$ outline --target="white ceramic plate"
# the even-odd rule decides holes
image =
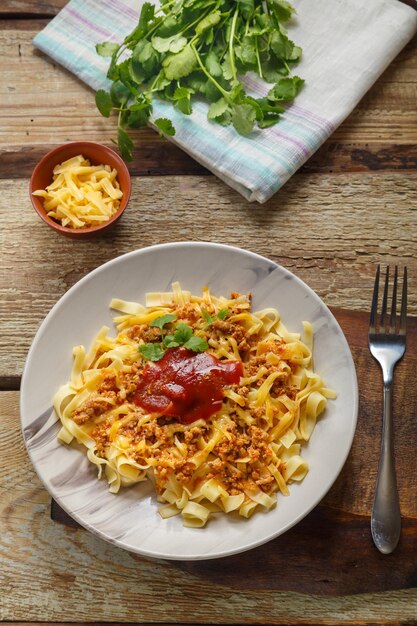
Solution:
[[[255,547],[283,533],[303,518],[322,499],[337,477],[349,453],[356,425],[358,402],[356,374],[349,347],[337,322],[327,307],[309,287],[284,268],[261,256],[229,246],[205,243],[176,243],[155,246],[132,252],[110,261],[89,274],[72,287],[52,309],[40,327],[29,353],[23,374],[21,394],[21,412],[22,430],[31,460],[46,488],[59,505],[84,527],[120,547],[150,557],[181,560],[209,559],[238,553]],[[158,514],[156,501],[151,484],[141,483],[116,495],[109,493],[106,481],[97,479],[95,466],[91,465],[82,451],[58,443],[56,437],[59,427],[50,402],[57,388],[68,380],[71,370],[73,345],[88,345],[103,323],[113,327],[109,303],[112,297],[143,302],[147,291],[167,291],[175,279],[191,292],[200,293],[202,286],[208,285],[214,294],[228,295],[231,291],[252,292],[254,310],[268,306],[278,307],[285,325],[292,331],[302,332],[302,320],[312,321],[315,333],[314,358],[315,370],[322,375],[327,386],[338,391],[338,399],[329,401],[324,415],[319,420],[309,443],[302,449],[311,469],[302,483],[292,485],[290,497],[279,496],[276,508],[266,513],[258,512],[248,520],[217,514],[204,529],[183,528],[180,516],[164,520]]]

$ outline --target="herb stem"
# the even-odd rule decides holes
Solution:
[[[161,11],[165,13],[164,9],[176,3],[178,1],[176,0],[170,0],[170,1],[165,3],[158,8],[155,12],[155,16],[156,15],[161,12]]]
[[[235,63],[234,52],[234,44],[235,32],[238,14],[238,9],[236,9],[235,13],[232,20],[230,35],[229,44],[229,54],[231,67],[234,81],[238,80],[237,79],[237,75]]]
[[[186,32],[191,28],[197,24],[197,25],[202,21],[211,13],[211,9],[209,9],[202,17],[200,16],[193,22],[187,25],[188,26],[179,33],[179,34],[183,35]],[[193,39],[194,39],[199,36],[195,34]]]
[[[200,56],[197,51],[195,46],[192,42],[191,47],[196,57],[198,63],[200,67],[203,72],[207,77],[217,88],[222,94],[225,98],[225,99],[229,101],[229,92],[228,92],[221,87],[221,86],[207,70],[201,60]]]
[[[261,64],[259,52],[258,41],[258,37],[256,37],[255,40],[255,51],[257,60],[258,68],[258,72],[261,79],[263,79],[263,76]]]
[[[244,36],[246,37],[248,35],[250,26],[250,19],[248,18],[246,22],[246,26]]]

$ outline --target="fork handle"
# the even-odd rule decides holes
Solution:
[[[394,458],[392,430],[392,387],[390,382],[384,384],[383,424],[381,446],[381,452],[378,470],[376,489],[371,518],[371,531],[374,542],[379,551],[385,554],[391,553],[395,548],[399,540],[401,528],[401,519],[399,499],[396,481]]]

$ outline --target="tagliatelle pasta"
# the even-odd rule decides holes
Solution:
[[[185,526],[202,527],[215,512],[234,513],[248,518],[258,509],[270,509],[276,505],[277,494],[289,495],[289,485],[304,478],[309,468],[301,454],[303,445],[311,436],[318,417],[324,410],[328,399],[336,396],[312,368],[313,328],[305,321],[303,337],[287,330],[274,307],[252,312],[250,296],[233,293],[228,297],[212,295],[208,288],[203,288],[201,296],[193,295],[174,282],[171,293],[148,293],[145,305],[113,298],[110,306],[121,313],[115,319],[118,333],[112,338],[107,327],[101,328],[87,353],[83,346],[75,346],[71,380],[59,389],[54,398],[54,407],[63,424],[58,437],[65,445],[75,440],[86,447],[88,459],[97,466],[99,478],[104,474],[113,493],[143,480],[151,480],[155,487],[162,518],[181,513]]]

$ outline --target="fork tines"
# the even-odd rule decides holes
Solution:
[[[389,281],[390,269],[388,265],[386,270],[381,313],[379,323],[377,317],[380,274],[380,266],[378,265],[375,279],[371,311],[369,333],[383,332],[396,333],[398,327],[398,334],[405,335],[406,329],[407,297],[407,267],[404,267],[401,301],[400,319],[398,324],[396,309],[397,305],[398,271],[398,266],[394,267],[394,275],[391,299],[391,309],[389,319],[388,330],[387,327],[387,317],[389,294]]]

